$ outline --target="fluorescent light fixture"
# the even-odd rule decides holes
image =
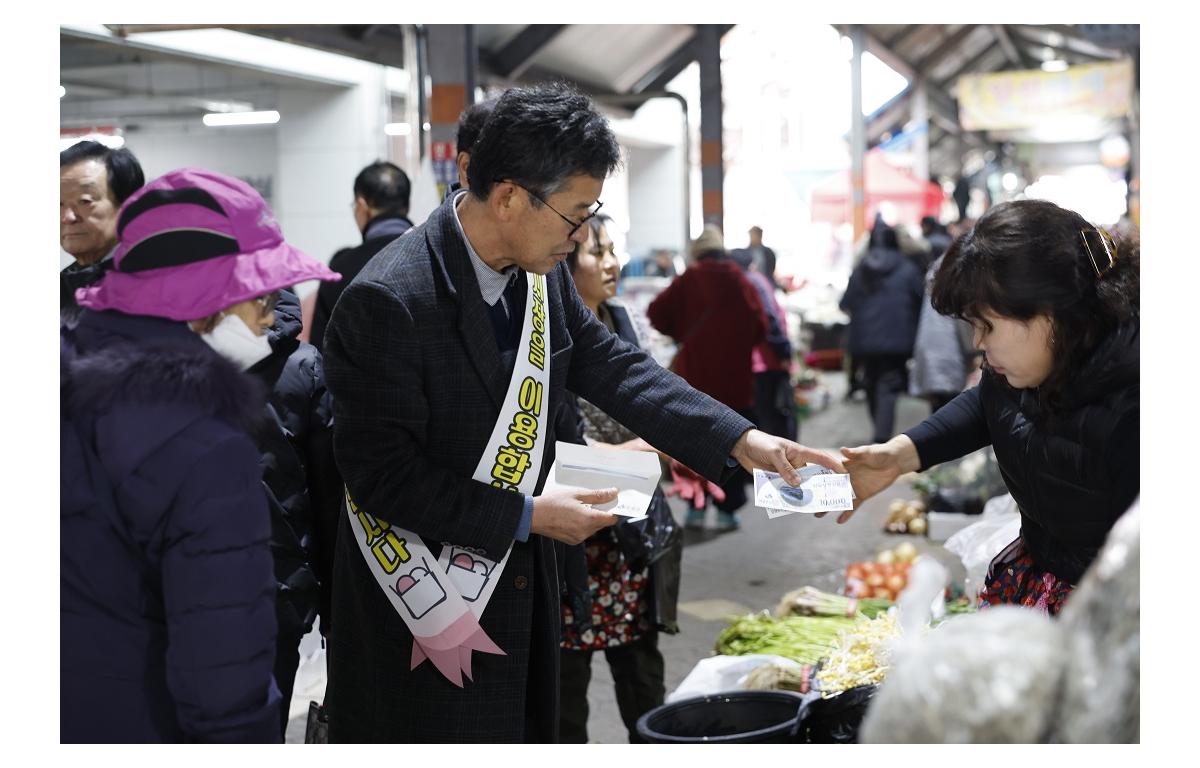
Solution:
[[[405,122],[400,122],[396,123],[389,123],[385,124],[384,129],[385,134],[391,136],[407,136],[411,134],[411,125]]]
[[[59,87],[60,95],[60,99],[66,96],[66,88],[60,85]]]
[[[1069,65],[1065,60],[1057,59],[1053,59],[1041,62],[1041,70],[1049,72],[1059,72],[1067,70]]]
[[[271,124],[277,123],[280,118],[280,112],[273,110],[267,111],[219,113],[208,113],[203,116],[203,124],[211,127]]]

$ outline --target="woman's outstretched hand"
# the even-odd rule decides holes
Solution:
[[[884,490],[903,474],[918,470],[920,462],[915,446],[906,435],[901,434],[884,443],[840,449],[844,459],[843,463],[850,476],[855,493],[855,510],[865,501]],[[843,513],[838,519],[839,524],[850,519],[854,510]]]

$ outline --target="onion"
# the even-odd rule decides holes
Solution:
[[[916,558],[918,551],[916,547],[910,542],[903,542],[896,547],[894,551],[896,559],[902,562],[909,562]]]

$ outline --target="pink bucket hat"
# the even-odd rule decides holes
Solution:
[[[199,168],[185,168],[169,172],[138,190],[123,204],[118,215],[119,242],[114,255],[114,266],[98,284],[76,290],[79,305],[97,310],[113,309],[129,314],[154,316],[183,321],[201,319],[236,304],[308,280],[339,281],[341,275],[286,243],[268,205],[252,187],[238,179]]]

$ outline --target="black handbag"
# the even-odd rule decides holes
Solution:
[[[328,743],[328,714],[323,705],[315,701],[310,701],[304,743],[308,744],[317,743]]]

